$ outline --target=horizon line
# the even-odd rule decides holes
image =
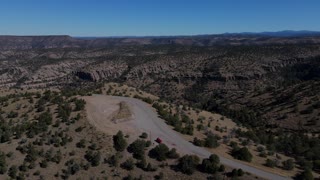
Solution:
[[[61,34],[27,34],[23,35],[19,34],[20,35],[11,34],[3,35],[5,34],[0,34],[0,36],[7,36],[20,37],[24,37],[51,36],[68,36],[74,38],[138,38],[159,37],[189,37],[196,36],[225,35],[262,35],[268,33],[286,33],[284,32],[293,33],[302,33],[300,34],[307,33],[320,33],[320,30],[282,30],[278,31],[256,31],[238,32],[234,32],[214,33],[192,34],[188,34],[182,35],[184,34],[168,35],[81,35]]]

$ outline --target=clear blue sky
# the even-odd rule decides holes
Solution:
[[[119,36],[136,35],[140,36],[147,35],[180,35],[211,34],[229,32],[253,32],[287,30],[320,30],[320,0],[0,0],[0,35],[33,35],[66,34],[74,36]]]

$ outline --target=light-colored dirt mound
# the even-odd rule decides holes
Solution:
[[[133,133],[136,131],[132,128],[133,126],[132,122],[128,121],[132,116],[130,109],[129,111],[129,106],[119,100],[106,96],[92,96],[88,97],[84,97],[87,103],[87,118],[91,124],[95,126],[99,130],[107,134],[111,135],[116,134],[119,129],[127,133]]]
[[[115,112],[113,116],[111,118],[112,122],[117,123],[121,123],[127,121],[132,120],[132,118],[133,116],[129,106],[124,102],[123,101],[118,104],[119,108],[119,110]]]

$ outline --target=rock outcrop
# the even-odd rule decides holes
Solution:
[[[108,62],[98,63],[100,64],[91,65],[75,72],[75,75],[82,79],[91,81],[95,81],[95,82],[103,80],[107,80],[116,79],[120,77],[128,69],[128,65],[126,63],[112,62],[106,61]]]

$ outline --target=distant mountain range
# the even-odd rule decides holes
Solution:
[[[277,32],[265,32],[255,33],[251,32],[237,33],[230,33],[207,35],[183,36],[156,36],[136,37],[132,36],[128,37],[73,37],[66,35],[54,36],[0,36],[0,50],[12,50],[35,49],[69,48],[103,48],[113,46],[143,45],[175,45],[198,46],[212,46],[217,45],[221,46],[230,45],[257,45],[280,44],[320,44],[320,32],[312,31],[281,31]]]
[[[179,38],[194,37],[199,37],[218,36],[259,36],[278,37],[297,37],[316,36],[320,36],[320,31],[313,31],[303,30],[299,31],[287,30],[283,30],[285,31],[267,32],[247,32],[233,33],[213,34],[193,35],[182,35],[162,36],[99,36],[86,36],[88,37],[80,36],[74,36],[74,38],[90,40],[96,39],[119,38],[171,38],[175,37],[176,38],[181,37]]]
[[[320,31],[313,31],[303,30],[299,31],[287,30],[283,30],[285,31],[269,32],[251,32],[233,33],[226,33],[223,35],[255,35],[262,36],[279,37],[298,37],[315,36],[320,36]]]

